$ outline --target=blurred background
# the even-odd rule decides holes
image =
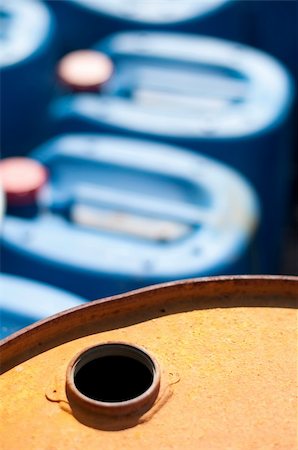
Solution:
[[[233,274],[279,274],[298,275],[297,126],[297,1],[279,0],[1,0],[0,11],[1,126],[0,199],[1,235],[1,336],[6,336],[34,321],[82,302],[161,282],[192,277]]]

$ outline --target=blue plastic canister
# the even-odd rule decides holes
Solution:
[[[54,31],[55,27],[51,13],[44,4],[36,0],[9,0],[0,3],[0,58],[1,80],[1,148],[2,156],[23,154],[39,142],[45,127],[46,109],[51,96],[51,87],[53,83],[53,75],[55,58]]]
[[[20,277],[1,273],[0,276],[0,339],[5,337],[39,320],[44,319],[57,313],[80,305],[84,300],[74,295],[38,282]]]
[[[297,86],[298,84],[298,1],[286,1],[282,0],[270,1],[255,0],[250,2],[244,2],[244,10],[246,10],[246,21],[250,22],[252,31],[249,36],[249,40],[252,45],[263,50],[276,57],[287,66],[294,78]],[[296,152],[294,165],[293,190],[293,219],[298,205],[297,185],[298,185],[298,103],[296,96],[295,107],[295,111],[293,117],[293,123],[294,133],[293,145]]]
[[[3,266],[9,271],[46,281],[77,293],[89,299],[117,293],[163,281],[187,278],[193,276],[233,273],[248,273],[251,269],[251,258],[250,247],[258,220],[258,205],[256,197],[250,185],[233,170],[213,160],[173,146],[105,135],[87,134],[63,135],[50,141],[33,153],[33,157],[46,167],[49,175],[48,181],[39,192],[37,210],[31,217],[19,214],[16,210],[5,219],[2,243]]]
[[[297,1],[291,1],[277,0],[273,2],[260,0],[257,0],[249,2],[245,2],[243,10],[246,14],[246,22],[249,22],[251,30],[249,34],[249,40],[251,44],[273,55],[282,61],[290,69],[297,80],[298,74],[298,33],[297,29],[298,9],[298,5]]]
[[[5,210],[5,198],[1,182],[1,179],[0,182],[0,234],[1,232],[3,223],[3,219]]]
[[[83,94],[66,96],[55,103],[51,111],[57,132],[77,130],[119,133],[159,140],[192,148],[226,163],[237,169],[253,183],[260,197],[262,210],[261,242],[263,247],[261,265],[261,272],[275,272],[278,268],[289,191],[292,150],[289,140],[288,121],[294,94],[291,80],[286,70],[274,59],[263,53],[243,45],[212,38],[164,33],[127,32],[115,34],[96,47],[111,56],[115,66],[114,74],[100,94]]]
[[[98,40],[114,32],[132,29],[194,32],[240,40],[246,39],[247,29],[244,13],[243,2],[235,0],[169,0],[155,1],[147,0],[143,1],[129,0],[71,0],[55,1],[49,0],[48,3],[55,13],[59,27],[60,40],[62,48],[66,51],[72,50],[92,45]]]

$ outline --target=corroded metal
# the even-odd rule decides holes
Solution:
[[[295,392],[297,361],[296,353],[298,277],[221,277],[182,281],[148,288],[90,303],[57,315],[28,328],[2,341],[1,350],[2,372],[2,449],[18,448],[21,441],[23,449],[58,448],[68,449],[97,448],[99,443],[102,448],[151,449],[159,448],[216,449],[222,448],[245,449],[277,448],[295,449],[297,444]],[[155,359],[160,370],[160,382],[156,397],[145,409],[135,409],[123,414],[110,415],[77,404],[68,396],[66,384],[67,375],[80,354],[87,348],[99,346],[106,342],[120,342],[141,348]]]
[[[160,387],[160,370],[157,361],[143,349],[139,347],[129,345],[124,342],[110,342],[104,343],[97,346],[92,346],[84,350],[74,357],[68,366],[66,374],[66,395],[71,406],[83,411],[92,415],[100,415],[112,417],[123,416],[131,414],[142,414],[152,407],[158,395]],[[152,369],[152,381],[149,387],[142,394],[130,399],[119,401],[104,401],[88,397],[77,388],[75,381],[75,372],[78,371],[79,366],[95,360],[97,358],[111,356],[123,356],[130,357],[131,353],[139,362],[145,359],[145,363]],[[132,374],[130,376],[130,383],[138,382]],[[124,373],[119,373],[115,375],[120,379],[124,377]],[[87,382],[91,382],[90,378]]]

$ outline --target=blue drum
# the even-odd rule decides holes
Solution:
[[[51,87],[53,83],[53,76],[55,49],[54,42],[54,24],[52,16],[46,6],[37,0],[9,0],[0,3],[0,58],[1,80],[1,150],[3,156],[19,154],[24,154],[37,143],[44,130],[47,106],[51,97]]]
[[[16,276],[0,273],[0,339],[5,337],[39,320],[47,318],[59,312],[78,306],[84,302],[84,300],[74,295],[65,292],[59,289],[31,280]]]
[[[53,105],[52,118],[56,132],[79,130],[83,131],[112,132],[159,140],[188,147],[227,163],[238,170],[253,183],[261,199],[262,217],[261,240],[263,246],[261,272],[274,272],[278,270],[284,223],[286,219],[292,154],[292,148],[289,141],[288,124],[294,94],[292,82],[286,70],[274,59],[268,55],[243,45],[212,38],[163,33],[128,32],[114,35],[98,45],[97,49],[109,55],[113,60],[115,69],[113,74],[100,93],[65,96]]]
[[[55,13],[59,27],[60,40],[63,50],[68,51],[92,45],[101,38],[113,32],[133,29],[148,30],[160,30],[192,32],[240,40],[246,39],[247,27],[244,14],[243,2],[235,0],[159,0],[155,1],[121,0],[79,0],[57,1],[49,0],[48,3]]]
[[[8,214],[5,220],[2,242],[3,266],[7,270],[54,284],[90,299],[123,292],[163,281],[188,278],[194,276],[247,273],[253,269],[252,265],[256,262],[258,249],[252,245],[259,215],[258,202],[252,188],[238,173],[226,166],[206,157],[172,146],[144,141],[98,134],[72,134],[58,137],[45,144],[32,154],[34,160],[2,162],[2,173],[8,187]],[[20,164],[27,164],[22,173],[31,171],[30,180],[36,179],[35,187],[24,182],[15,184],[10,181],[17,170],[21,170]],[[49,178],[45,182],[45,172]]]

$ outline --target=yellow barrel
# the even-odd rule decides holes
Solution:
[[[1,450],[100,449],[171,449],[242,450],[271,449],[282,450],[297,449],[297,321],[298,277],[219,277],[168,283],[89,303],[42,321],[2,341],[1,348]]]

